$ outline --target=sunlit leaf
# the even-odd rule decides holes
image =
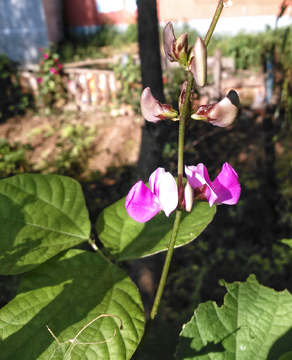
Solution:
[[[292,248],[292,239],[282,239],[281,241],[282,243],[287,245]]]
[[[292,295],[287,291],[277,292],[258,283],[254,275],[251,275],[245,283],[238,282],[231,284],[224,283],[228,291],[222,307],[218,307],[216,303],[210,301],[199,305],[192,319],[184,326],[180,336],[180,342],[177,348],[176,359],[181,360],[191,359],[210,360],[214,359],[219,360],[235,359],[248,360],[278,360],[283,355],[292,350]]]
[[[88,213],[80,184],[72,178],[53,175],[22,174],[0,181],[0,274],[16,274],[30,270],[60,252],[87,240],[90,234],[90,223]]]
[[[98,235],[103,243],[119,261],[121,261],[143,257],[167,250],[170,239],[175,216],[175,211],[167,218],[163,212],[146,223],[139,223],[130,218],[125,208],[125,197],[103,211],[97,221],[96,227]],[[196,202],[191,213],[183,212],[176,243],[176,247],[183,246],[196,238],[206,227],[211,221],[216,211],[216,206],[210,208],[208,203],[200,202]]]
[[[28,360],[48,360],[51,356],[54,360],[62,358],[71,345],[70,355],[72,359],[92,360],[100,359],[107,360],[123,360],[130,359],[142,336],[144,329],[144,313],[139,292],[128,276],[117,266],[112,264],[101,255],[79,250],[69,250],[56,256],[25,275],[20,286],[18,295],[8,304],[0,310],[0,348],[1,360],[15,359]],[[73,347],[69,340],[74,339],[79,332],[94,319],[105,314],[117,316],[122,320],[123,329],[120,330],[121,321],[116,317],[101,317],[84,329],[77,338]],[[46,324],[60,343],[56,341],[47,329]],[[83,343],[95,343],[88,345]],[[65,359],[71,359],[68,355]]]

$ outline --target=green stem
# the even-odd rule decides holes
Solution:
[[[223,0],[219,0],[219,2],[214,15],[212,21],[205,38],[204,40],[206,47],[207,47],[209,43],[213,33],[218,21],[220,16],[223,9]]]
[[[182,214],[182,209],[176,209],[176,215],[173,227],[169,246],[164,264],[159,284],[154,302],[151,313],[150,312],[150,317],[147,323],[143,337],[135,353],[136,357],[140,351],[143,346],[156,316],[161,299],[166,281],[170,264],[172,257],[177,236]]]
[[[154,319],[157,313],[157,312],[160,302],[166,281],[169,268],[173,253],[176,240],[178,232],[180,222],[182,214],[182,210],[178,209],[177,211],[176,209],[176,215],[174,223],[171,237],[168,250],[164,264],[160,280],[153,306],[152,310],[150,314],[150,318],[148,324],[153,322]]]
[[[183,185],[183,166],[184,146],[185,128],[186,120],[188,115],[190,99],[191,91],[192,88],[194,83],[194,79],[192,73],[188,72],[188,77],[186,91],[185,98],[184,102],[180,119],[179,127],[178,146],[178,186],[179,192]]]

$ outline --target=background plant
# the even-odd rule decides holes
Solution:
[[[59,55],[52,49],[41,49],[41,59],[39,62],[39,73],[37,81],[38,81],[40,94],[39,97],[39,107],[42,107],[45,113],[45,114],[49,114],[56,105],[58,101],[66,99],[66,91],[65,82],[62,71],[63,67],[59,60]]]
[[[120,85],[120,89],[117,94],[119,105],[123,103],[132,105],[133,109],[138,112],[140,105],[140,99],[142,86],[141,85],[141,70],[139,65],[135,63],[134,58],[130,55],[124,54],[120,61],[116,65],[112,66],[115,73],[115,76]]]
[[[12,62],[6,55],[0,53],[0,96],[1,100],[0,105],[0,119],[3,120],[17,114],[24,114],[26,109],[30,107],[32,100],[28,95],[23,93],[20,86],[18,73],[16,63]]]
[[[26,172],[28,163],[27,156],[27,151],[31,149],[30,145],[22,145],[18,143],[12,143],[8,142],[8,140],[4,138],[0,138],[0,178],[4,178],[16,174]]]

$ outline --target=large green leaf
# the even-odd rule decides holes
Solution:
[[[27,271],[33,268],[62,251],[87,240],[90,234],[90,222],[82,191],[80,184],[73,179],[66,177],[54,175],[39,175],[23,174],[8,178],[0,181],[0,274],[15,274]]]
[[[71,355],[74,360],[93,360],[97,359],[110,360],[121,360],[130,359],[142,336],[144,329],[144,313],[139,292],[128,276],[117,266],[112,264],[101,255],[79,250],[69,250],[65,253],[59,254],[25,275],[21,284],[18,295],[0,311],[0,348],[1,360],[48,360],[54,352],[53,359],[63,359],[64,352],[68,350],[70,345],[69,340],[74,338],[85,326],[100,315],[108,314],[117,316],[122,320],[123,330],[120,330],[120,319],[113,317],[102,317],[91,324],[78,336],[77,340],[81,343],[94,343],[109,340],[110,342],[84,346],[80,344],[73,347]],[[60,342],[60,346],[46,328],[46,324]]]
[[[175,211],[167,218],[164,213],[159,214],[146,223],[139,223],[130,218],[125,208],[125,197],[103,211],[97,220],[96,227],[98,235],[103,243],[119,261],[121,261],[143,257],[167,250],[170,239],[175,216]],[[208,203],[200,202],[196,202],[191,213],[183,212],[176,243],[176,247],[183,246],[196,238],[206,227],[211,221],[216,211],[216,206],[210,208]]]
[[[180,342],[177,349],[176,359],[180,360],[193,359],[208,360],[212,359],[221,360],[278,360],[283,355],[292,350],[292,295],[287,291],[277,292],[258,283],[254,275],[251,275],[245,283],[237,283],[229,284],[225,283],[228,293],[225,297],[224,305],[219,308],[216,303],[210,301],[200,305],[191,320],[184,326],[180,336]]]

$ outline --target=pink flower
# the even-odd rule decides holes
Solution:
[[[50,72],[55,75],[57,72],[57,71],[53,66],[51,69],[50,67]]]
[[[183,67],[187,70],[188,56],[188,34],[186,33],[181,34],[177,40],[174,34],[172,23],[168,22],[165,27],[163,34],[163,41],[164,51],[166,56],[168,60],[172,62],[177,61]]]
[[[63,67],[63,65],[59,63],[60,64],[57,64],[58,69],[62,69]]]
[[[149,220],[163,210],[168,217],[171,212],[175,210],[178,204],[178,191],[176,182],[172,175],[164,170],[163,168],[159,168],[150,175],[149,182],[150,189],[141,181],[137,182],[130,190],[126,198],[125,207],[131,218],[138,222],[143,223]]]
[[[156,123],[156,122],[170,118],[173,119],[177,117],[178,115],[177,111],[173,109],[170,105],[161,103],[153,97],[153,96],[149,87],[148,87],[143,90],[143,91],[141,95],[141,111],[144,117],[147,121]]]
[[[194,196],[196,200],[208,200],[210,207],[214,204],[222,204],[233,205],[237,203],[241,192],[241,188],[238,180],[238,176],[235,170],[227,163],[224,164],[220,173],[212,183],[210,180],[209,175],[207,169],[204,164],[201,163],[196,166],[185,166],[185,172],[189,182],[194,189]]]
[[[48,59],[49,58],[49,54],[48,53],[44,53],[43,56],[44,59]]]
[[[221,127],[227,127],[233,123],[236,118],[239,109],[240,103],[238,95],[235,90],[230,90],[226,97],[216,104],[204,105],[200,106],[191,116],[194,120],[202,120],[210,123],[213,125]]]
[[[38,79],[37,77],[37,82],[40,83],[44,82],[43,81],[43,79],[39,77]]]

